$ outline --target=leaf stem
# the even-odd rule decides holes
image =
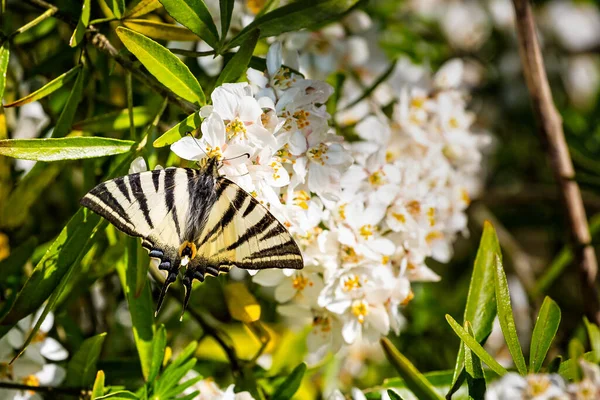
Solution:
[[[588,317],[596,323],[600,325],[600,303],[598,297],[598,291],[595,285],[598,267],[594,249],[591,245],[591,239],[585,210],[579,186],[573,179],[575,172],[565,138],[562,123],[562,119],[555,106],[545,70],[541,51],[538,41],[535,23],[532,8],[529,0],[513,0],[516,19],[516,25],[519,47],[525,79],[530,93],[535,116],[538,122],[541,139],[549,158],[552,169],[560,191],[562,201],[566,212],[572,245],[580,275],[583,299]]]
[[[22,26],[9,35],[8,38],[10,40],[15,36],[28,30],[37,25],[48,18],[54,15],[59,9],[54,6],[50,6],[45,12],[28,23]]]

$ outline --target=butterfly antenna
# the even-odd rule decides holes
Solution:
[[[182,281],[183,286],[185,290],[185,292],[182,312],[180,317],[180,321],[184,320],[183,319],[184,314],[189,302],[190,297],[192,290],[192,280],[188,278],[190,277],[185,276]]]
[[[248,153],[243,153],[243,154],[230,158],[223,160],[224,161],[228,161],[237,159],[245,156],[246,157],[249,159],[250,158],[250,154]]]
[[[157,317],[158,313],[160,310],[162,305],[169,286],[176,280],[177,274],[175,273],[169,273],[164,283],[159,296],[157,307],[157,309],[155,313],[155,318]]]
[[[208,155],[204,149],[200,146],[196,140],[194,140],[194,142],[205,155],[205,156],[209,156]],[[186,135],[188,135],[193,139],[195,139],[195,137],[190,133],[192,132],[187,132]]]

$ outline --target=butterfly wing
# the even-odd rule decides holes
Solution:
[[[198,249],[197,258],[192,266],[197,269],[196,274],[205,272],[216,276],[219,271],[228,271],[231,266],[247,269],[284,268],[300,269],[304,267],[301,253],[297,245],[283,224],[276,219],[264,206],[233,182],[223,177],[217,177],[215,187],[216,199],[208,217],[207,222],[196,243]]]

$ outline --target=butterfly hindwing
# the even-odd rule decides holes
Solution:
[[[303,265],[302,257],[298,247],[285,227],[262,205],[252,196],[231,181],[223,177],[218,177],[215,186],[217,196],[203,231],[197,243],[198,251],[198,265],[207,264],[207,272],[211,273],[215,270],[227,270],[233,265],[246,269],[285,268],[301,269]]]

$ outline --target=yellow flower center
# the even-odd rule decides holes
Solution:
[[[308,210],[309,207],[308,202],[310,199],[310,197],[309,193],[303,190],[299,190],[294,192],[294,203],[295,205],[300,207],[305,210]]]
[[[351,307],[351,311],[354,316],[358,319],[359,323],[364,323],[365,319],[365,318],[368,314],[369,310],[368,305],[364,300],[354,300]]]
[[[532,398],[543,394],[547,391],[550,386],[550,380],[545,376],[531,376],[527,378],[528,383],[528,387],[527,391],[528,395]]]
[[[247,8],[251,13],[255,15],[258,14],[265,4],[265,0],[246,0],[246,4]]]
[[[396,156],[393,152],[388,150],[387,152],[386,150],[385,159],[387,163],[389,163],[393,162],[396,158]]]
[[[375,187],[383,185],[385,182],[385,174],[383,171],[379,170],[371,174],[368,179],[369,183]]]
[[[238,136],[238,135],[245,139],[247,139],[246,129],[245,125],[239,118],[235,118],[234,120],[229,122],[226,126],[226,131],[227,139],[230,140]]]
[[[345,263],[353,263],[355,264],[359,262],[362,258],[362,257],[358,255],[354,249],[354,248],[347,246],[342,246],[342,261]]]
[[[361,288],[362,286],[359,276],[355,274],[354,274],[345,278],[343,282],[343,290],[347,292],[349,292],[355,289]]]
[[[308,278],[301,274],[297,274],[294,278],[292,282],[294,289],[295,289],[299,292],[303,291],[304,290],[306,286],[313,286],[313,284]]]
[[[407,210],[413,215],[419,214],[421,210],[421,206],[419,202],[415,200],[413,200],[406,205]]]
[[[302,129],[308,127],[310,124],[309,118],[310,114],[311,113],[304,110],[300,110],[298,111],[297,111],[293,114],[293,118],[296,120],[296,124],[298,129]]]
[[[207,158],[215,158],[220,161],[223,157],[222,151],[220,147],[218,146],[214,148],[207,146],[205,150],[207,157],[204,158],[201,163],[203,162],[206,163]]]
[[[322,164],[320,165],[325,165],[325,161],[329,158],[327,155],[328,148],[326,144],[322,143],[315,147],[309,149],[308,154],[307,152],[309,158],[313,161]]]
[[[330,331],[331,331],[331,322],[329,317],[325,316],[315,316],[313,319],[313,327],[319,327],[322,333],[326,333]]]
[[[433,231],[427,234],[425,240],[426,238],[427,243],[430,243],[435,240],[443,238],[444,234],[438,231]]]
[[[434,226],[435,224],[435,209],[432,207],[430,207],[427,212],[427,214],[430,226]]]
[[[411,101],[411,106],[415,108],[421,108],[424,106],[426,99],[423,97],[414,97]]]
[[[364,237],[365,239],[369,239],[373,234],[374,230],[374,228],[371,224],[367,224],[360,227],[359,231],[360,235]]]
[[[404,214],[398,213],[393,212],[392,214],[393,218],[397,220],[399,222],[403,224],[406,223],[406,218]]]
[[[382,259],[381,261],[383,265],[384,265],[388,264],[390,260],[390,256],[384,255],[383,257],[382,255]]]
[[[414,293],[413,293],[412,289],[411,289],[406,297],[401,303],[402,306],[406,306],[414,297]]]
[[[461,198],[463,202],[467,205],[469,205],[471,201],[470,197],[466,189],[461,189]]]
[[[22,379],[23,384],[27,385],[28,386],[34,386],[38,387],[40,384],[40,382],[38,378],[34,375],[29,375]]]
[[[456,117],[451,117],[448,123],[451,128],[455,129],[459,128],[459,123]]]
[[[345,203],[343,204],[341,204],[338,208],[338,214],[341,220],[346,220],[346,208],[347,204]]]

